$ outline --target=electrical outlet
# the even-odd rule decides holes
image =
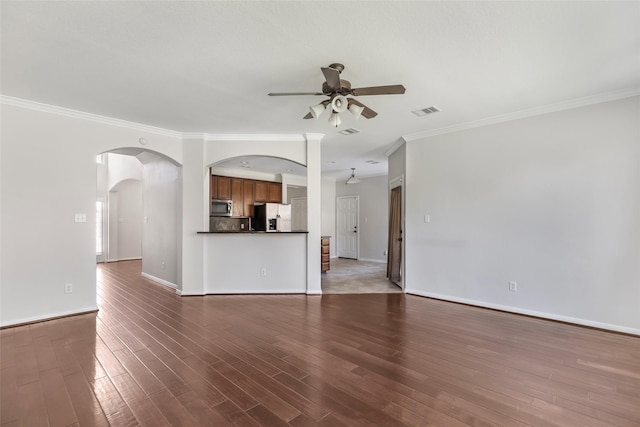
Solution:
[[[262,268],[260,271],[260,275],[263,277],[267,276],[267,270],[266,268]]]
[[[510,281],[509,284],[509,291],[514,292],[518,291],[517,290],[517,282],[515,281]]]
[[[386,249],[383,254],[383,255],[387,256],[385,255],[388,255],[388,251]]]
[[[64,287],[64,292],[67,293],[72,293],[73,289],[73,285],[70,283],[66,283]]]

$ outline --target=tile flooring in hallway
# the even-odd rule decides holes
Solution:
[[[322,274],[322,291],[326,294],[347,294],[370,293],[402,293],[401,288],[386,278],[386,263],[382,263],[341,258],[331,259],[331,269],[327,272]]]

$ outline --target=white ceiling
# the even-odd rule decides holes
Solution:
[[[356,166],[360,177],[386,173],[386,150],[404,136],[585,97],[640,87],[640,2],[272,2],[153,2],[126,1],[90,2],[1,2],[1,94],[183,132],[258,134],[326,133],[322,149],[323,173],[343,178]],[[407,94],[358,98],[380,114],[376,118],[356,120],[345,112],[339,130],[355,126],[361,133],[345,137],[328,125],[326,113],[318,120],[301,120],[309,108],[324,97],[267,97],[268,92],[319,91],[324,78],[319,68],[339,61],[347,67],[341,76],[357,87],[403,83]],[[436,105],[443,112],[420,118],[410,111]],[[368,159],[382,162],[373,166]]]

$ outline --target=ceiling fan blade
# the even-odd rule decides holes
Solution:
[[[397,94],[404,94],[406,90],[403,85],[389,85],[385,86],[380,86],[370,87],[356,88],[351,90],[351,94],[355,96],[372,95]]]
[[[357,100],[353,98],[349,98],[349,101],[354,104],[363,107],[364,109],[361,114],[364,117],[368,119],[375,117],[378,113],[368,107]]]
[[[304,119],[312,119],[313,117],[311,113],[307,113],[303,118]]]
[[[321,69],[325,77],[328,87],[333,90],[337,90],[341,88],[340,76],[340,72],[336,69],[328,67],[322,67]]]
[[[289,96],[308,95],[324,95],[323,93],[311,92],[290,92],[286,93],[268,93],[268,96]]]

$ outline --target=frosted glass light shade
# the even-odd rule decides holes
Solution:
[[[348,101],[346,97],[342,95],[336,95],[332,100],[331,104],[332,110],[336,113],[340,113],[345,111],[348,107]]]
[[[337,127],[341,124],[341,120],[338,114],[339,113],[332,113],[329,119],[329,124],[332,126]]]
[[[357,105],[353,103],[351,103],[348,108],[350,112],[354,115],[357,120],[361,115],[365,107]]]
[[[325,105],[321,103],[320,104],[310,107],[310,112],[313,117],[313,118],[317,119],[324,111],[325,109]]]

